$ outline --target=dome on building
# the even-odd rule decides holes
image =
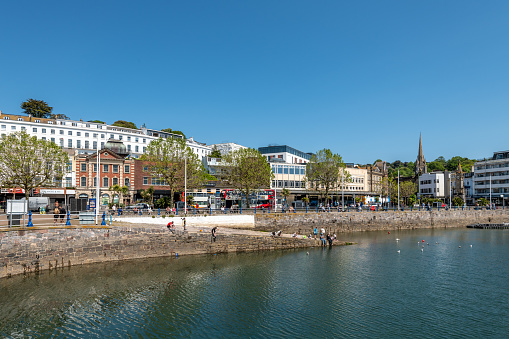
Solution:
[[[111,139],[109,139],[104,146],[103,149],[108,149],[122,156],[126,156],[130,153],[127,150],[126,146],[124,145],[122,141]]]

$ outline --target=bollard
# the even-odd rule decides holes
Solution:
[[[195,215],[196,211],[196,209],[193,205],[193,215]]]
[[[255,205],[254,212],[255,216],[256,214],[257,207]]]
[[[120,207],[117,211],[118,215],[117,213],[117,216],[120,216]]]
[[[239,214],[242,214],[242,208],[240,205],[239,210]]]
[[[319,212],[318,205],[317,203],[317,212],[316,210],[317,214]]]
[[[158,211],[158,215],[161,215],[161,209],[159,207]]]
[[[67,220],[65,225],[67,226],[71,226],[70,219],[70,214],[68,210],[67,212]]]
[[[139,210],[139,214],[141,217],[142,214],[141,207]]]
[[[176,214],[178,217],[178,207],[176,207]]]
[[[33,227],[32,218],[32,213],[33,212],[29,211],[29,218],[28,222],[27,227]]]
[[[440,206],[438,204],[437,208],[438,206],[438,211],[440,211]]]
[[[106,215],[104,211],[103,213],[101,225],[106,225],[105,218],[106,220]]]
[[[224,212],[225,210],[225,214],[227,214],[227,208],[225,206]]]
[[[211,212],[211,207],[209,207],[209,215],[213,214]]]
[[[349,213],[350,206],[349,207],[348,205],[347,210]]]
[[[110,213],[110,227],[112,224],[112,216]],[[70,225],[70,224],[69,223],[69,225]]]
[[[419,204],[419,210],[418,208],[419,212],[421,210],[421,206]]]
[[[380,211],[379,210],[379,206],[377,204],[376,208],[376,212]]]
[[[308,206],[306,204],[306,215],[308,212]]]

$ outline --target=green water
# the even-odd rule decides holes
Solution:
[[[356,241],[358,245],[320,249],[157,259],[93,265],[0,280],[0,335],[6,337],[174,337],[179,338],[286,337],[290,338],[341,337],[393,338],[398,337],[492,337],[507,338],[509,331],[509,293],[507,287],[509,275],[509,231],[497,230],[444,229],[397,232],[380,232],[341,234],[340,239]]]

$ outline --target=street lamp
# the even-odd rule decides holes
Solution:
[[[100,184],[100,180],[99,176],[100,170],[100,163],[99,144],[100,144],[99,133],[97,135],[97,145],[96,149],[97,153],[96,160],[97,167],[96,176],[96,189],[95,218],[95,223],[97,226],[98,222],[99,208],[99,204],[100,196],[99,198],[100,192],[99,186]]]

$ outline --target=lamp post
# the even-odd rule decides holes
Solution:
[[[185,183],[184,200],[184,207],[185,215],[187,215],[187,156],[185,156]]]
[[[397,207],[398,205],[398,212],[400,209],[400,173],[398,168],[398,202]]]
[[[492,182],[491,177],[491,172],[490,174],[490,179],[489,184],[490,182],[489,189],[489,197],[490,197],[489,201],[490,205],[490,210],[492,207],[492,190],[491,186]]]
[[[98,225],[99,208],[99,204],[100,196],[99,198],[100,192],[99,186],[100,184],[100,180],[99,176],[100,170],[100,163],[99,144],[100,144],[99,133],[97,135],[97,145],[96,149],[97,153],[96,160],[97,169],[96,174],[96,189],[95,218],[95,224]]]

